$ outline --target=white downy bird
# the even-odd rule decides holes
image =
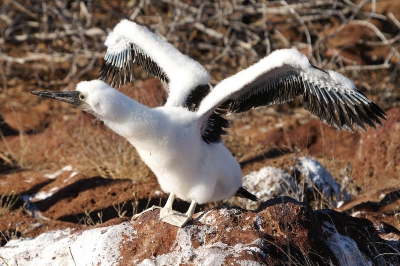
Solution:
[[[318,117],[325,123],[338,129],[344,128],[351,131],[356,127],[365,131],[365,125],[375,128],[376,124],[382,125],[380,119],[386,119],[384,111],[361,93],[349,79],[333,71],[325,71],[311,65],[306,57],[293,48],[277,50],[250,67],[224,80],[213,88],[209,85],[210,75],[199,63],[181,53],[174,47],[143,27],[131,21],[123,20],[113,30],[106,39],[107,52],[100,73],[100,79],[109,82],[111,86],[100,80],[79,82],[75,91],[63,92],[31,92],[35,95],[60,100],[81,108],[99,118],[116,133],[124,137],[136,148],[142,159],[154,172],[163,191],[170,194],[167,202],[160,212],[160,220],[182,227],[193,215],[196,204],[222,200],[235,195],[257,200],[255,196],[242,187],[242,176],[239,164],[222,142],[221,136],[229,126],[229,122],[223,116],[228,113],[245,112],[252,108],[265,105],[279,104],[290,101],[297,97],[302,96],[303,107]],[[169,96],[165,105],[157,108],[149,108],[131,99],[114,88],[132,80],[132,67],[135,63],[168,85]],[[191,203],[189,210],[184,214],[171,210],[175,196]]]

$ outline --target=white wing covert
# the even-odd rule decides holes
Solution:
[[[133,80],[133,73],[132,68],[134,64],[141,66],[146,72],[155,76],[168,84],[169,96],[166,105],[173,106],[185,106],[186,100],[193,90],[199,86],[203,86],[208,84],[210,80],[210,76],[203,66],[194,60],[182,54],[176,48],[145,28],[133,22],[126,20],[122,20],[107,37],[105,44],[108,48],[102,65],[100,71],[100,79],[108,83],[113,87],[118,87]]]

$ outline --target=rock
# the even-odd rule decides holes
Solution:
[[[323,203],[327,208],[336,207],[348,201],[350,198],[347,192],[336,182],[328,171],[315,158],[305,156],[299,157],[291,156],[291,161],[286,160],[287,166],[290,170],[286,171],[280,167],[264,166],[260,169],[249,173],[243,176],[243,186],[256,195],[262,201],[268,200],[278,196],[288,196],[300,201],[304,200],[310,203],[316,202],[320,205]],[[258,206],[259,202],[250,202],[247,200],[239,199],[234,202],[237,205],[246,209],[254,209],[254,206]]]
[[[371,189],[379,188],[383,189],[385,185],[389,185],[400,178],[400,108],[393,108],[387,112],[387,121],[383,121],[383,126],[377,130],[370,130],[365,134],[363,134],[358,142],[358,146],[354,149],[353,169],[351,177],[362,189],[363,191],[367,191]]]
[[[0,249],[1,265],[160,265],[286,265],[290,263],[297,265],[338,265],[398,265],[400,258],[396,255],[400,250],[399,240],[400,233],[397,229],[374,224],[366,219],[357,218],[331,210],[313,211],[308,204],[298,202],[285,196],[265,202],[255,211],[248,211],[238,208],[221,207],[195,214],[194,219],[183,228],[178,228],[159,221],[159,209],[142,214],[135,223],[116,218],[106,223],[87,230],[60,230],[45,233],[33,239],[24,239],[12,240]]]
[[[357,212],[358,217],[366,217],[374,221],[384,221],[400,229],[399,217],[395,215],[400,212],[399,188],[400,166],[400,108],[391,108],[387,113],[387,121],[383,121],[383,126],[376,129],[368,128],[366,134],[358,130],[353,134],[346,131],[338,132],[333,128],[327,126],[316,120],[311,121],[289,129],[277,128],[268,131],[257,139],[260,146],[273,147],[272,149],[260,151],[256,149],[248,155],[242,157],[241,162],[244,175],[250,173],[249,169],[261,169],[267,166],[273,166],[281,169],[292,177],[297,177],[290,168],[297,168],[292,156],[281,155],[286,152],[300,151],[318,160],[320,164],[324,166],[345,191],[337,200],[343,201],[344,207],[337,209],[351,214]],[[273,175],[274,179],[291,184],[284,175],[278,173]],[[282,191],[287,194],[279,194],[293,196],[284,189],[273,190],[278,193]],[[319,207],[313,204],[313,198],[305,198],[314,208]],[[346,205],[349,195],[354,198]],[[262,188],[258,188],[253,191],[262,192]],[[270,182],[269,187],[275,185]],[[333,207],[336,205],[327,205]]]

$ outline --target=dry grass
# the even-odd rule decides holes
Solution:
[[[93,169],[96,174],[104,177],[119,178],[125,178],[137,180],[145,180],[154,177],[150,169],[143,163],[138,154],[132,145],[124,139],[116,135],[108,129],[104,129],[104,131],[93,134],[93,132],[85,131],[85,136],[81,136],[84,141],[77,143],[76,150],[82,151],[69,156],[70,157],[74,156],[75,159],[81,162],[83,167],[77,166],[79,171],[84,172],[86,167]]]
[[[146,26],[175,45],[183,52],[198,60],[213,74],[214,82],[254,63],[267,54],[276,49],[295,46],[306,54],[314,65],[327,68],[340,68],[339,71],[369,69],[386,69],[399,60],[397,33],[400,27],[400,23],[392,13],[378,13],[376,8],[383,9],[383,4],[374,1],[340,2],[330,0],[294,2],[290,1],[247,1],[224,1],[206,2],[198,0],[192,0],[190,5],[177,1],[166,0],[158,1],[141,1],[126,2],[98,1],[86,3],[81,1],[64,2],[58,1],[8,1],[0,10],[2,31],[0,42],[4,47],[0,54],[0,58],[2,62],[1,77],[5,87],[12,86],[13,77],[33,78],[39,87],[70,87],[79,80],[86,78],[94,79],[105,50],[102,43],[110,29],[122,18],[128,18]],[[363,28],[369,34],[357,36],[361,39],[338,42],[337,37],[346,34],[350,26]],[[389,52],[383,57],[380,53],[372,64],[366,64],[362,57],[367,55],[368,47],[378,47]],[[352,48],[356,57],[350,57],[349,52]],[[393,72],[396,79],[397,68]]]
[[[20,168],[38,171],[44,169],[60,169],[67,165],[73,165],[79,172],[89,176],[96,175],[104,177],[119,178],[127,178],[139,180],[143,180],[154,177],[152,173],[142,161],[133,146],[124,139],[117,135],[107,128],[99,121],[86,114],[80,113],[73,120],[61,125],[58,123],[47,128],[43,134],[33,135],[20,134],[19,138],[14,138],[10,140],[4,139],[3,142],[7,148],[6,154],[10,156]]]
[[[8,211],[10,211],[17,202],[19,197],[16,195],[15,191],[11,191],[10,193],[5,193],[5,195],[0,195],[0,218],[5,215]]]

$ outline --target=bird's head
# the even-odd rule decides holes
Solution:
[[[30,93],[42,97],[54,99],[68,103],[76,107],[78,107],[102,119],[112,119],[114,115],[121,113],[121,109],[124,104],[124,95],[113,88],[104,82],[99,80],[94,80],[90,81],[84,81],[77,84],[75,91],[62,91],[58,92],[48,91],[34,91]]]

